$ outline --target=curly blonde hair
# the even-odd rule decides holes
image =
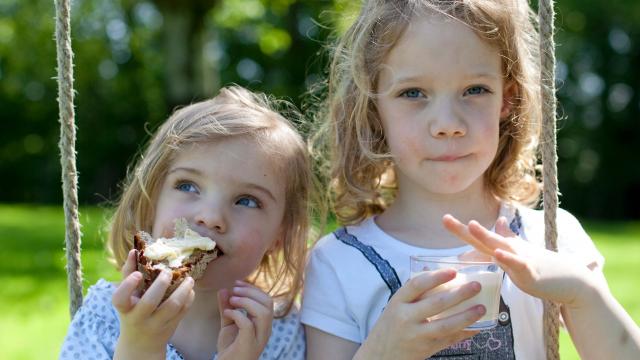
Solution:
[[[499,142],[496,157],[484,175],[488,192],[500,199],[514,201],[532,206],[538,202],[541,182],[537,179],[537,150],[541,119],[540,80],[537,31],[534,14],[524,0],[395,0],[369,0],[364,3],[356,20],[340,38],[332,51],[324,110],[319,113],[321,125],[314,138],[314,159],[329,158],[329,165],[324,164],[330,182],[332,205],[338,219],[343,224],[357,223],[370,216],[382,212],[394,198],[396,186],[393,167],[380,118],[375,105],[376,84],[385,58],[415,16],[421,12],[441,14],[469,26],[479,37],[498,50],[501,57],[505,83],[513,84],[514,92],[511,115],[501,121],[499,128]]]
[[[258,268],[252,276],[252,281],[276,298],[284,300],[278,316],[287,314],[301,289],[304,264],[307,250],[307,238],[309,230],[309,199],[312,187],[312,177],[306,144],[293,125],[275,110],[275,103],[263,94],[256,94],[237,86],[224,88],[214,98],[187,106],[175,112],[158,130],[126,179],[120,200],[111,220],[111,229],[108,240],[108,247],[116,266],[121,267],[133,245],[133,234],[140,230],[151,232],[155,214],[155,207],[159,192],[172,162],[180,150],[194,143],[209,142],[228,137],[248,137],[258,142],[274,161],[285,183],[285,211],[283,219],[284,237],[279,248],[265,254]],[[279,101],[278,106],[287,111],[287,117],[299,118],[297,112],[285,102]]]

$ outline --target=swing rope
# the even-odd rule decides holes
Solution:
[[[76,167],[75,148],[76,133],[74,108],[73,71],[73,53],[71,45],[70,26],[70,9],[69,0],[55,0],[56,18],[55,37],[56,41],[57,59],[58,101],[59,106],[60,136],[59,146],[62,171],[62,183],[65,219],[65,242],[67,265],[66,266],[70,300],[70,313],[72,318],[82,303],[82,275],[80,251],[81,236],[78,212],[77,181],[78,176]]]
[[[538,10],[540,34],[541,78],[542,112],[542,137],[543,183],[543,197],[545,232],[545,245],[547,249],[557,252],[557,235],[556,216],[558,204],[557,158],[556,147],[556,109],[555,86],[555,68],[554,17],[555,17],[553,0],[540,0]],[[559,360],[559,304],[544,300],[544,325],[546,356],[548,360]]]

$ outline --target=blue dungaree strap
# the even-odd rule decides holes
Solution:
[[[345,244],[353,247],[360,251],[371,264],[375,266],[376,269],[389,289],[391,294],[390,294],[389,299],[393,296],[398,289],[402,286],[401,282],[394,268],[390,265],[388,261],[384,259],[377,253],[373,247],[366,245],[361,242],[353,235],[348,233],[346,226],[334,231],[334,234],[336,238]]]

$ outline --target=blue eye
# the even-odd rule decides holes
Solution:
[[[260,208],[260,204],[259,203],[255,198],[251,197],[244,196],[244,197],[239,198],[236,202],[237,205],[239,205],[251,208]]]
[[[490,92],[489,90],[484,87],[480,86],[473,86],[465,91],[465,95],[478,95]]]
[[[178,191],[185,192],[194,193],[198,193],[199,191],[197,187],[192,183],[188,182],[179,182],[175,187]]]
[[[420,90],[416,89],[410,89],[405,91],[400,95],[403,97],[414,99],[419,97],[424,96],[422,92]]]

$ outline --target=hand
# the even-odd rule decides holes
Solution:
[[[472,282],[424,297],[424,293],[455,278],[456,272],[452,269],[443,269],[422,274],[410,280],[399,289],[389,302],[369,336],[358,351],[355,358],[366,359],[370,358],[383,359],[424,359],[439,351],[464,339],[475,335],[478,331],[464,331],[463,329],[481,318],[487,310],[481,305],[476,305],[462,312],[447,317],[429,321],[427,319],[477,294],[480,290],[480,283]]]
[[[451,215],[444,215],[443,220],[444,227],[462,240],[473,246],[482,253],[495,257],[497,263],[509,276],[518,288],[531,295],[563,304],[569,307],[578,307],[586,296],[589,289],[595,286],[595,280],[587,266],[575,262],[570,258],[549,250],[534,245],[521,239],[513,234],[508,227],[506,219],[502,217],[496,222],[496,233],[489,231],[477,222],[472,221],[466,226]]]
[[[218,359],[257,359],[265,347],[271,334],[273,315],[273,301],[271,297],[260,289],[246,282],[236,281],[236,285],[232,290],[222,289],[218,292],[218,304],[221,320],[221,328],[218,340]]]
[[[112,303],[120,315],[120,336],[117,344],[114,358],[127,358],[164,359],[166,355],[166,346],[174,331],[194,300],[193,281],[189,276],[163,303],[162,299],[171,281],[171,272],[165,271],[159,275],[141,298],[137,288],[142,279],[142,274],[136,270],[136,261],[135,250],[131,250],[122,269],[124,279],[113,293]]]

